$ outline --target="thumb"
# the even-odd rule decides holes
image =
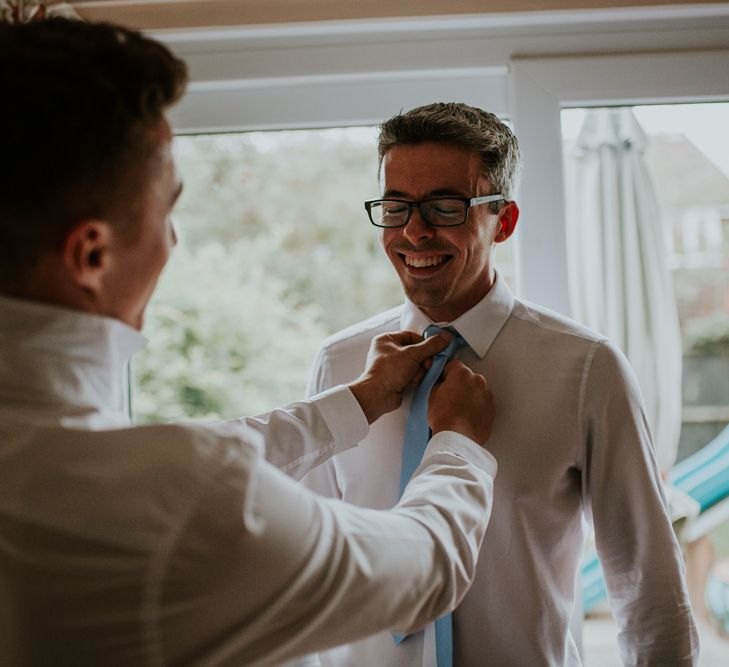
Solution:
[[[418,362],[422,362],[444,349],[448,344],[451,338],[450,334],[446,333],[441,333],[427,338],[421,342],[407,347],[408,351]]]

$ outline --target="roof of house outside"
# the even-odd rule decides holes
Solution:
[[[729,205],[729,177],[720,168],[683,134],[658,134],[651,137],[649,147],[646,151],[646,160],[654,177],[657,192],[663,203],[670,206],[684,207],[693,206]]]

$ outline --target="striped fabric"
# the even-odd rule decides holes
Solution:
[[[729,495],[729,426],[727,426],[708,444],[700,450],[675,465],[669,475],[669,481],[677,487],[699,502],[702,512],[711,507]]]

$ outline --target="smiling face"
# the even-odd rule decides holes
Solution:
[[[488,204],[471,207],[465,224],[454,227],[430,227],[415,208],[406,227],[379,230],[383,248],[398,274],[407,297],[434,322],[450,322],[471,308],[485,296],[493,285],[492,251],[494,243],[506,240],[513,232],[518,216],[516,204],[508,201],[497,214],[492,214]],[[384,156],[382,170],[383,196],[415,201],[437,196],[474,197],[493,193],[491,185],[482,174],[481,158],[478,153],[451,144],[428,142],[427,143],[395,145]]]

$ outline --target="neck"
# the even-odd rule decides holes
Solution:
[[[42,259],[30,270],[26,272],[16,280],[3,281],[0,287],[0,295],[92,314],[99,314],[98,309],[94,307],[95,300],[93,296],[78,286],[71,280],[60,263],[47,259]]]
[[[34,300],[0,298],[0,306],[3,316],[0,320],[0,349],[13,351],[9,354],[0,355],[0,410],[21,410],[36,421],[51,420],[79,426],[125,423],[127,419],[125,408],[126,393],[125,366],[132,353],[144,343],[144,337],[117,320],[92,315],[73,309],[49,306]]]
[[[420,307],[421,311],[433,322],[449,323],[454,321],[482,301],[491,290],[495,284],[496,276],[495,272],[492,268],[480,289],[468,295],[463,299],[457,302],[447,302],[435,307]]]

